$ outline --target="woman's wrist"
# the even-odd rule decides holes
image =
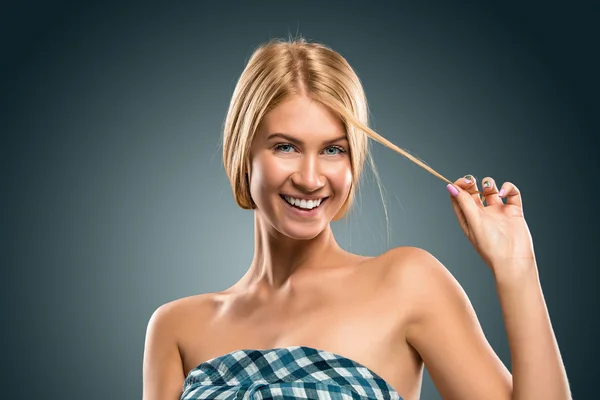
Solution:
[[[491,267],[497,287],[500,289],[508,287],[518,286],[523,283],[539,279],[536,259],[507,259],[494,263]]]

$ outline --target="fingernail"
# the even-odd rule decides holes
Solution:
[[[486,188],[487,188],[491,187],[491,183],[490,181],[486,181],[483,183],[483,187]]]
[[[503,188],[499,191],[498,196],[501,197],[504,195],[505,191],[505,189]]]
[[[471,183],[473,180],[474,179],[472,175],[466,175],[463,180],[464,180],[465,183]]]
[[[457,196],[459,192],[458,191],[452,184],[449,184],[446,186],[448,191],[449,191],[451,195],[455,197]]]

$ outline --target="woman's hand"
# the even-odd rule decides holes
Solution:
[[[508,181],[504,183],[499,192],[493,178],[487,177],[482,180],[485,203],[478,193],[477,183],[474,177],[468,175],[457,180],[452,184],[447,186],[455,213],[465,234],[485,262],[489,266],[496,277],[500,274],[504,276],[520,272],[519,268],[528,268],[535,265],[535,259],[532,238],[524,218],[521,194],[516,186]],[[504,205],[503,198],[508,199]]]

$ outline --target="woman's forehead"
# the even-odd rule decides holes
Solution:
[[[304,97],[297,97],[284,101],[272,110],[265,116],[257,133],[264,139],[275,133],[279,133],[305,140],[317,140],[324,141],[336,139],[345,134],[345,128],[343,123],[338,116],[325,106],[318,102]]]

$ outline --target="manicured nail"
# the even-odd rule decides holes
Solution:
[[[458,191],[452,184],[449,184],[446,186],[451,195],[455,197],[457,196],[459,192]]]
[[[505,191],[505,189],[503,188],[499,191],[498,196],[501,197],[504,195]]]
[[[474,179],[472,175],[466,175],[463,180],[464,180],[465,183],[471,183],[473,180]]]
[[[483,187],[485,188],[489,188],[491,187],[491,183],[490,181],[486,181],[483,183]]]

